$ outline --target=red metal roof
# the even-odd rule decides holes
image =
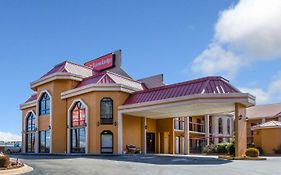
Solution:
[[[229,85],[229,81],[221,77],[206,77],[189,81],[159,87],[136,92],[129,96],[130,97],[126,100],[125,105],[141,103],[154,101],[172,98],[191,95],[197,94],[220,93],[236,93],[240,92],[239,90],[234,87],[230,84]]]
[[[34,95],[31,95],[27,101],[24,103],[27,103],[33,101],[37,99],[37,94],[32,94]]]
[[[89,72],[91,72],[91,76],[92,74],[92,70],[89,68],[85,66],[74,63],[67,61],[65,61],[57,65],[47,73],[40,78],[42,78],[55,73],[62,72],[68,72],[82,74],[83,76],[83,70]]]
[[[40,78],[42,78],[45,77],[54,73],[61,72],[65,72],[66,70],[65,69],[66,61],[63,62],[57,65],[52,69],[44,75]]]
[[[76,86],[76,88],[84,86],[91,84],[102,83],[100,84],[112,83],[116,83],[105,73],[107,72],[102,72],[104,73],[100,73],[90,77],[86,78],[80,83]]]

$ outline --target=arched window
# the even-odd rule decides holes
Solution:
[[[100,120],[101,124],[113,124],[113,100],[111,98],[107,97],[106,97],[102,99],[100,103]]]
[[[230,136],[230,123],[231,125],[230,120],[228,117],[227,122],[227,132]]]
[[[45,92],[45,94],[44,92],[39,102],[39,116],[44,115],[50,114],[50,99],[49,95]]]
[[[101,153],[113,153],[113,133],[110,131],[103,131],[101,134]]]
[[[71,113],[71,128],[70,126],[71,134],[71,152],[74,153],[85,153],[86,143],[86,136],[85,132],[86,122],[85,123],[86,115],[86,107],[80,102],[76,102],[74,107],[72,108]]]
[[[35,151],[35,133],[36,129],[35,120],[35,115],[31,112],[30,112],[27,117],[25,123],[26,121],[26,152],[29,153],[34,153]]]
[[[223,134],[223,123],[222,118],[219,118],[218,121],[218,126],[219,134]]]
[[[26,126],[26,131],[29,132],[35,131],[35,117],[33,113],[31,111],[28,115],[27,119],[25,120],[27,120],[26,123],[27,123]]]

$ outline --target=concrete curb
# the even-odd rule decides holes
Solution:
[[[20,168],[9,170],[1,170],[0,173],[2,175],[14,175],[26,173],[33,171],[33,168],[25,164],[24,165],[24,166]]]

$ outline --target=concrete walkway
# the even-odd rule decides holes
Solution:
[[[281,157],[272,157],[265,161],[228,161],[218,160],[213,156],[169,156],[165,155],[127,156],[70,156],[54,155],[50,156],[46,155],[19,155],[20,160],[34,168],[34,171],[27,174],[41,175],[46,174],[79,174],[112,175],[120,174],[129,175],[174,175],[178,174],[191,175],[247,175],[261,175],[265,174],[274,175],[281,174]]]

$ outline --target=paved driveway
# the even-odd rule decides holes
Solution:
[[[184,156],[180,157],[168,156],[156,156],[152,155],[142,156],[71,156],[61,156],[57,155],[53,156],[33,155],[19,155],[19,159],[25,163],[33,167],[34,171],[27,174],[42,175],[48,174],[53,175],[57,174],[74,175],[78,174],[81,175],[85,174],[104,175],[115,175],[119,174],[130,175],[201,175],[258,175],[266,174],[275,175],[281,174],[281,158],[274,157],[264,161],[224,161],[218,160],[213,157]]]

